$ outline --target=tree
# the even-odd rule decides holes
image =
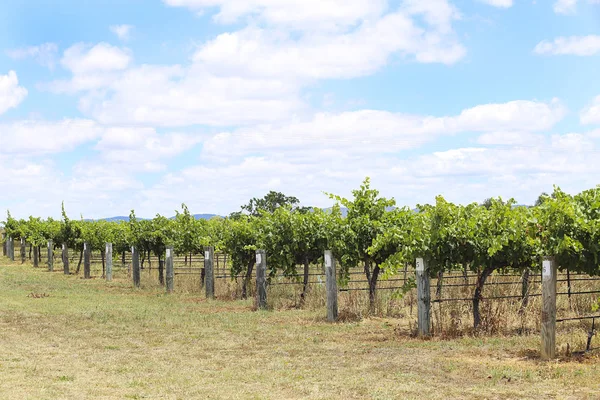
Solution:
[[[379,197],[379,191],[370,188],[370,181],[367,177],[358,190],[352,190],[353,200],[346,199],[339,196],[330,194],[329,196],[347,209],[347,215],[345,219],[341,220],[345,226],[340,233],[342,239],[334,242],[339,246],[333,250],[340,262],[343,272],[347,274],[349,268],[358,266],[362,262],[366,279],[369,285],[369,298],[370,310],[374,312],[377,284],[382,265],[393,252],[387,245],[371,249],[375,239],[384,233],[387,225],[388,218],[392,215],[388,210],[396,205],[395,200]],[[404,208],[401,212],[407,212]]]
[[[272,213],[280,207],[287,206],[294,208],[299,204],[299,200],[295,197],[291,196],[287,196],[280,192],[271,191],[262,198],[252,198],[247,205],[243,205],[241,209],[251,215],[256,217],[260,216],[262,211]]]

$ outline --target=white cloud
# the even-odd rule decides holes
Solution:
[[[373,110],[338,113],[318,113],[310,120],[302,120],[280,125],[266,125],[239,129],[232,132],[222,132],[207,140],[203,145],[203,155],[208,158],[224,161],[249,154],[259,154],[273,152],[300,160],[305,157],[309,159],[319,153],[327,152],[341,158],[362,154],[388,154],[419,147],[425,143],[433,140],[438,136],[469,132],[491,132],[495,137],[487,137],[487,144],[499,144],[498,131],[521,132],[523,137],[534,132],[543,131],[551,128],[565,116],[565,109],[557,99],[547,103],[528,101],[514,101],[505,103],[482,105],[463,110],[459,115],[443,117],[410,115]],[[504,144],[511,144],[505,140]]]
[[[9,109],[17,107],[25,98],[29,92],[23,87],[19,86],[19,83],[17,75],[15,71],[10,71],[5,75],[0,75],[0,116]]]
[[[174,133],[159,135],[154,128],[134,128],[112,127],[106,129],[102,137],[94,148],[100,152],[103,159],[112,163],[120,164],[127,170],[142,170],[154,172],[162,170],[166,168],[164,161],[177,155],[201,142],[201,137],[197,135]]]
[[[589,56],[594,55],[600,51],[600,35],[589,35],[587,36],[558,37],[551,42],[546,40],[537,44],[534,50],[535,53],[545,55],[566,55]]]
[[[133,30],[133,25],[123,24],[121,25],[113,25],[109,27],[110,31],[116,35],[120,40],[125,41],[129,40],[131,35],[131,31]]]
[[[61,121],[39,121],[35,120],[17,121],[0,124],[0,154],[8,154],[35,155],[68,152],[80,145],[95,139],[100,135],[102,130],[94,121],[81,119],[65,119]]]
[[[479,1],[495,7],[502,8],[509,8],[513,6],[513,0],[479,0]]]
[[[209,9],[219,8],[219,12],[213,18],[219,23],[237,23],[243,17],[257,18],[261,22],[272,25],[296,29],[325,30],[338,30],[353,26],[360,21],[366,19],[376,19],[386,10],[387,0],[289,0],[283,1],[279,0],[162,0],[168,5],[176,7],[186,7],[198,12],[203,12]]]
[[[600,124],[600,95],[594,98],[591,103],[582,110],[580,114],[580,122],[585,125],[590,124]]]
[[[534,134],[529,132],[515,131],[501,131],[499,132],[491,132],[480,135],[477,139],[477,143],[483,145],[510,145],[514,146],[525,145],[532,145],[539,143],[543,140],[543,135],[539,134]]]
[[[132,60],[131,52],[128,49],[112,46],[106,43],[101,43],[94,45],[82,43],[78,43],[66,49],[60,62],[63,67],[70,71],[73,75],[72,79],[68,80],[58,80],[45,84],[40,85],[41,88],[50,90],[58,93],[67,92],[73,93],[78,91],[95,90],[105,88],[117,79],[123,71],[129,67]]]
[[[103,71],[116,71],[126,69],[131,61],[131,56],[129,50],[112,46],[106,43],[100,43],[93,46],[82,43],[78,43],[65,50],[61,63],[66,68],[75,74],[82,74]]]
[[[32,46],[10,50],[6,52],[9,57],[13,59],[19,60],[31,57],[39,64],[50,69],[53,69],[55,65],[58,52],[58,46],[54,43],[45,43],[38,46]]]
[[[395,12],[383,13],[383,7],[360,1],[355,2],[362,12],[341,8],[336,30],[289,31],[284,28],[263,28],[254,24],[235,32],[221,34],[200,46],[193,56],[191,65],[148,65],[129,67],[131,57],[127,50],[101,44],[91,49],[80,44],[66,52],[62,64],[73,72],[72,80],[54,82],[46,86],[55,91],[72,92],[81,91],[80,110],[105,124],[117,125],[130,124],[153,126],[182,126],[198,124],[218,126],[228,126],[278,122],[303,114],[309,109],[302,90],[320,79],[345,79],[373,74],[397,56],[415,62],[454,64],[466,54],[452,28],[452,22],[460,16],[457,10],[444,0],[421,1],[407,0]],[[239,16],[260,13],[270,20],[284,17],[273,11],[281,7],[300,7],[300,3],[296,4],[258,0],[254,3],[173,2],[172,5],[184,5],[200,9],[211,6],[223,6],[222,10],[231,11],[234,3],[241,7]],[[311,21],[324,17],[320,11],[307,11],[306,18]]]
[[[568,15],[570,14],[574,14],[576,10],[576,7],[578,0],[558,0],[554,3],[553,8],[554,12],[558,14]]]

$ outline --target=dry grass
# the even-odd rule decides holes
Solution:
[[[290,308],[284,295],[272,297],[278,311],[252,312],[252,301],[206,301],[200,293],[179,292],[169,297],[146,274],[140,290],[132,289],[125,272],[117,273],[115,281],[107,283],[99,279],[86,280],[16,264],[9,265],[2,258],[0,267],[0,399],[185,399],[224,398],[261,399],[401,398],[462,399],[555,398],[566,399],[597,398],[600,391],[598,359],[594,356],[570,357],[547,363],[537,360],[539,335],[480,337],[465,335],[459,338],[422,341],[410,337],[412,318],[365,318],[334,324],[324,322],[324,308],[315,300],[304,309]],[[558,343],[565,343],[583,335],[581,329],[559,331]]]

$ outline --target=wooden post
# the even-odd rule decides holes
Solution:
[[[214,291],[214,267],[213,263],[214,257],[214,247],[204,247],[204,252],[205,250],[204,257],[205,281],[206,297],[213,300],[215,296]]]
[[[23,238],[21,238],[21,245],[20,250],[21,264],[24,264],[26,259],[26,246],[25,239]]]
[[[14,262],[15,259],[14,254],[14,239],[11,237],[9,237],[9,256],[10,260]]]
[[[69,275],[70,274],[69,267],[69,258],[68,249],[67,245],[64,242],[62,245],[62,257],[64,273],[65,275]]]
[[[266,252],[263,250],[256,250],[256,289],[257,287],[256,296],[256,303],[258,309],[266,309],[267,305],[267,294],[266,267]]]
[[[172,293],[174,286],[174,280],[173,257],[173,247],[171,246],[166,248],[166,257],[165,262],[166,266],[166,287],[167,293]]]
[[[542,359],[547,360],[555,358],[556,354],[555,338],[556,318],[556,297],[557,267],[554,257],[544,257],[542,263],[542,307],[541,326],[542,346],[541,353]]]
[[[105,276],[106,281],[108,282],[112,281],[113,258],[113,250],[112,243],[106,243],[105,248],[105,256],[106,262],[105,260],[106,265]]]
[[[54,252],[54,248],[53,241],[49,239],[47,246],[48,246],[47,253],[47,259],[48,257],[47,263],[48,267],[48,271],[53,272]]]
[[[139,252],[133,245],[132,248],[132,269],[133,283],[135,287],[140,287],[140,282],[141,278],[140,273],[140,263]]]
[[[33,265],[35,268],[39,267],[39,261],[40,257],[39,248],[37,245],[33,247]]]
[[[336,269],[335,260],[330,250],[326,250],[324,253],[325,265],[326,285],[327,299],[326,303],[327,309],[327,319],[329,322],[333,322],[337,321],[338,315],[338,294],[336,274]]]
[[[91,277],[91,249],[89,243],[84,243],[84,279],[90,279]]]
[[[2,233],[2,240],[3,244],[2,249],[2,254],[3,256],[7,256],[7,249],[8,241],[6,233]]]
[[[429,267],[423,258],[416,258],[416,274],[418,298],[418,336],[430,336],[430,290]]]

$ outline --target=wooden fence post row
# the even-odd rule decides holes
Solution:
[[[416,272],[418,304],[418,336],[430,336],[430,290],[429,267],[423,258],[416,258]]]
[[[541,327],[541,353],[542,359],[548,360],[555,358],[556,354],[555,338],[556,318],[556,294],[557,272],[557,266],[554,257],[544,257],[542,261],[542,304]]]
[[[338,317],[338,295],[336,275],[336,269],[335,260],[330,250],[326,250],[324,253],[325,266],[326,282],[327,300],[326,304],[327,308],[327,320],[331,322],[337,321]]]
[[[263,250],[256,250],[256,304],[258,309],[267,309],[267,294],[266,267],[266,252]]]

